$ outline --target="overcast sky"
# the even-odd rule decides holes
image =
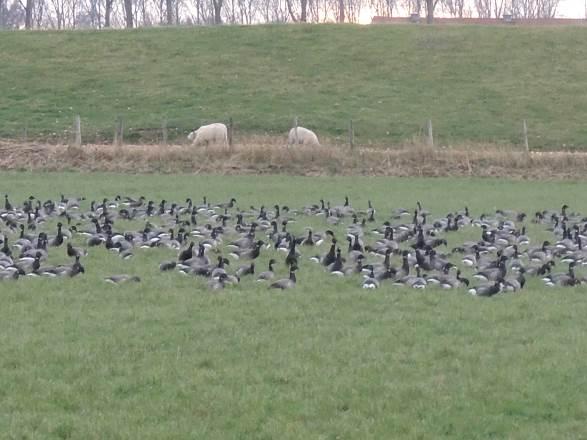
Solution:
[[[558,7],[556,17],[565,18],[585,18],[585,0],[561,0]],[[371,22],[371,19],[374,14],[371,8],[364,8],[361,13],[360,22],[366,24]],[[401,11],[394,11],[394,15],[402,16],[406,16],[407,12]],[[472,16],[476,16],[474,12]],[[443,15],[439,13],[438,16]]]
[[[584,0],[562,0],[559,8],[559,12],[558,16],[562,17],[577,18],[585,18],[585,4]]]

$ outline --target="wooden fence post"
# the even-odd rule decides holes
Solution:
[[[298,143],[298,119],[297,115],[294,119],[294,144],[297,145]]]
[[[168,131],[167,127],[168,123],[167,118],[164,118],[162,122],[162,139],[163,145],[167,145],[168,139]]]
[[[530,150],[529,149],[528,134],[527,127],[527,123],[525,119],[523,121],[523,128],[524,144],[526,153],[529,154]]]
[[[74,145],[78,147],[82,146],[81,145],[81,120],[80,115],[76,115],[74,119],[73,129],[74,133]]]
[[[228,126],[228,142],[229,150],[232,151],[233,147],[233,118],[231,117],[229,117]]]
[[[432,123],[431,119],[428,119],[427,124],[427,143],[429,147],[433,147],[434,145],[433,130]]]
[[[349,121],[349,141],[350,149],[353,150],[354,148],[354,137],[353,122],[351,118]]]
[[[115,132],[114,137],[114,144],[118,146],[120,146],[123,142],[124,129],[123,120],[122,116],[118,116],[116,120]]]

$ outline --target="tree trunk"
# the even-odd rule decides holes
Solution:
[[[294,23],[298,21],[293,11],[291,4],[291,0],[286,0],[286,3],[289,14],[291,18]]]
[[[167,25],[172,25],[173,23],[173,0],[166,0],[166,15]]]
[[[25,20],[25,27],[28,31],[28,29],[32,29],[33,19],[33,13],[34,1],[32,0],[28,0],[26,1]]]
[[[302,22],[306,22],[307,20],[307,0],[301,0],[301,10],[300,21]]]
[[[345,9],[344,0],[339,0],[339,10],[338,19],[339,23],[344,23],[345,21]]]
[[[110,25],[110,21],[112,8],[112,4],[113,0],[106,0],[105,4],[104,19],[104,27],[109,29]]]
[[[436,5],[436,1],[434,0],[426,0],[427,18],[427,24],[431,24],[433,23],[434,15],[434,10]]]
[[[126,28],[133,28],[133,5],[132,0],[124,0],[125,16]]]
[[[217,24],[222,24],[221,11],[222,6],[223,4],[223,0],[213,0],[214,16],[214,23]]]

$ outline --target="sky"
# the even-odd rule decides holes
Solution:
[[[558,10],[556,17],[565,18],[586,18],[585,8],[586,4],[585,5],[586,0],[561,0],[559,4]],[[372,15],[374,15],[370,8],[366,8],[361,12],[360,22],[367,24],[371,22]],[[399,16],[406,16],[408,13],[400,13]]]
[[[559,12],[557,16],[569,18],[585,18],[585,2],[582,0],[562,0],[559,6]]]

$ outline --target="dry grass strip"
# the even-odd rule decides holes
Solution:
[[[252,174],[331,175],[421,176],[485,176],[527,179],[584,179],[587,168],[587,154],[576,152],[527,153],[511,146],[482,145],[433,148],[415,142],[391,148],[376,145],[356,148],[352,151],[346,146],[328,145],[317,148],[298,147],[286,148],[279,139],[257,136],[235,146],[229,151],[220,147],[196,148],[189,145],[86,145],[79,147],[8,141],[0,141],[0,170],[33,170],[56,171],[73,170],[142,173],[157,172],[163,173]]]

